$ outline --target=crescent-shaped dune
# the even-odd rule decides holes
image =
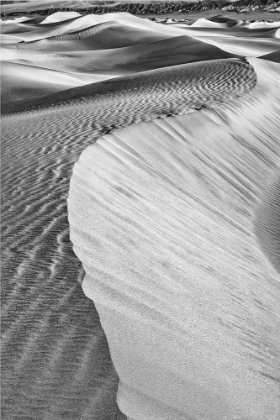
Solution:
[[[279,269],[279,229],[273,227],[279,219],[279,186],[263,197],[271,178],[279,173],[280,155],[279,141],[280,129],[276,119],[280,109],[277,99],[280,93],[279,66],[272,66],[256,60],[252,63],[257,72],[258,84],[248,95],[230,105],[123,129],[99,139],[96,144],[87,148],[74,168],[68,203],[71,241],[86,271],[82,290],[95,302],[108,340],[112,357],[120,379],[118,405],[129,419],[277,419],[279,414],[279,377],[277,373],[280,340],[279,277],[260,250],[255,231],[262,245],[273,257],[275,267]],[[254,216],[259,207],[261,213],[254,226]],[[260,222],[267,230],[268,234],[259,229]]]
[[[184,25],[163,25],[123,13],[80,16],[66,12],[43,17],[10,19],[2,22],[2,166],[2,411],[3,419],[58,420],[118,420],[122,419],[185,420],[279,420],[279,226],[280,81],[278,24],[255,26],[225,17],[214,17],[199,27]],[[255,57],[246,59],[243,52]]]

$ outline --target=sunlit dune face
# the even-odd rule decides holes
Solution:
[[[260,203],[256,216],[255,231],[260,243],[261,248],[269,260],[280,274],[280,199],[280,176],[278,175],[276,179],[269,186],[265,192]]]

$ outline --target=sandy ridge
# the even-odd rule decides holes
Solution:
[[[105,374],[104,395],[110,395],[108,403],[113,411],[117,379],[110,362],[106,341],[100,329],[97,315],[77,284],[77,280],[83,277],[82,267],[73,253],[69,235],[66,202],[73,165],[86,146],[93,143],[101,133],[118,127],[188,110],[209,102],[214,94],[213,103],[241,95],[255,86],[255,73],[248,63],[236,60],[188,65],[161,70],[162,77],[158,79],[158,71],[125,79],[119,84],[110,82],[113,92],[110,96],[106,93],[108,85],[100,84],[103,94],[92,84],[92,91],[82,88],[69,90],[61,103],[61,94],[47,97],[47,101],[55,101],[54,109],[47,104],[46,109],[11,115],[3,119],[2,177],[3,183],[2,239],[5,244],[3,263],[4,293],[6,303],[3,308],[3,359],[6,370],[4,399],[7,412],[14,415],[55,419],[62,415],[63,403],[67,400],[67,416],[75,418],[80,415],[108,419],[107,407],[102,396],[99,407],[92,399]],[[94,327],[99,331],[94,346],[89,343]],[[88,360],[95,362],[85,373],[81,366],[88,366]],[[196,82],[202,79],[206,82],[203,88],[197,87]],[[217,82],[216,88],[211,82],[213,76]],[[226,79],[222,76],[224,71],[229,75]],[[96,377],[96,382],[92,383],[92,377]],[[41,395],[42,388],[47,397]],[[19,402],[15,407],[14,398]],[[206,69],[209,73],[205,80]],[[22,354],[22,347],[27,350]],[[75,354],[78,345],[79,353]],[[96,90],[99,94],[96,100]]]
[[[98,101],[104,103],[99,105],[100,113],[99,117],[106,119],[107,111],[103,112],[104,106],[115,109],[117,101],[122,101],[124,106],[131,106],[125,100],[125,95],[129,94],[132,100],[138,98],[138,109],[142,108],[144,101],[149,100],[148,93],[152,93],[152,106],[159,109],[158,115],[164,114],[164,108],[168,114],[173,113],[171,104],[165,106],[164,99],[166,95],[170,103],[174,101],[177,113],[190,108],[195,108],[204,105],[210,106],[215,102],[221,102],[243,94],[253,88],[256,82],[255,72],[245,59],[227,59],[199,63],[170,66],[164,69],[151,70],[140,74],[108,81],[70,89],[30,101],[21,101],[14,103],[6,104],[3,111],[3,115],[41,110],[59,106],[76,106],[81,103]],[[111,105],[106,105],[108,100]]]
[[[277,99],[279,92],[279,65],[251,60],[259,78],[256,88],[237,101],[196,113],[128,127],[103,137],[84,151],[74,168],[68,203],[71,235],[75,251],[85,267],[84,291],[95,303],[108,339],[114,364],[120,377],[118,404],[129,419],[155,418],[162,419],[277,419],[279,412],[278,396],[279,336],[280,317],[279,308],[279,275],[272,265],[279,271],[279,230],[274,228],[278,221],[280,152],[279,143],[280,128],[277,116],[280,110]]]

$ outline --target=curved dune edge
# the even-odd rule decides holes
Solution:
[[[7,61],[1,62],[1,79],[2,95],[1,93],[2,108],[4,108],[4,104],[10,102],[14,102],[23,98],[31,100],[39,96],[47,95],[53,92],[59,91],[82,85],[88,84],[93,82],[93,80],[89,80],[86,76],[77,77],[66,72],[61,72],[49,69],[49,68],[36,67]]]
[[[113,362],[120,378],[118,406],[131,419],[141,419],[276,420],[279,414],[277,373],[280,323],[278,275],[259,247],[253,225],[256,209],[266,211],[273,198],[266,203],[261,201],[263,193],[279,169],[279,94],[279,65],[254,59],[249,61],[257,73],[258,83],[250,93],[236,101],[196,113],[128,127],[103,137],[84,151],[75,166],[70,185],[68,205],[71,238],[75,252],[86,270],[83,286],[85,294],[93,300],[98,310],[109,344]],[[270,211],[269,226],[276,220]],[[277,241],[272,254],[280,250]]]
[[[56,420],[63,417],[108,419],[116,415],[116,399],[117,375],[112,365],[106,340],[96,311],[90,300],[86,298],[77,282],[81,282],[84,273],[80,262],[73,252],[70,240],[66,203],[73,166],[84,149],[102,134],[118,127],[177,113],[184,113],[238,97],[243,95],[255,86],[256,76],[253,68],[245,60],[224,60],[176,67],[120,80],[99,85],[99,92],[95,86],[68,90],[61,103],[60,98],[62,94],[54,95],[58,100],[53,108],[49,102],[41,109],[33,108],[31,112],[14,114],[2,119],[3,142],[2,147],[2,239],[4,244],[2,269],[5,300],[2,317],[3,375],[3,412],[6,417],[35,417],[50,420]]]
[[[169,39],[162,42],[147,43],[143,45],[102,51],[80,51],[78,47],[67,54],[63,52],[53,54],[28,51],[3,49],[3,57],[6,61],[2,62],[3,109],[8,108],[3,103],[12,102],[16,110],[15,99],[29,99],[28,104],[32,98],[37,96],[36,84],[46,90],[46,95],[54,90],[63,90],[116,77],[124,76],[160,68],[209,60],[210,61],[235,57],[214,46],[210,46],[202,42],[184,36]],[[25,87],[29,82],[30,88],[27,95]],[[47,98],[40,101],[44,104],[51,99]],[[6,67],[11,68],[10,72],[5,71]],[[32,86],[31,79],[35,80]],[[36,105],[41,106],[37,100]],[[59,95],[60,100],[64,96]]]
[[[3,50],[3,55],[6,60],[33,65],[39,67],[45,67],[59,71],[69,71],[74,75],[78,73],[83,73],[87,75],[98,73],[117,76],[127,75],[144,71],[171,66],[201,61],[222,59],[237,57],[216,47],[186,36],[181,36],[152,42],[120,48],[113,48],[109,50],[90,50],[86,51],[78,46],[72,45],[72,52],[62,51],[53,52],[21,50],[17,49],[7,49]],[[73,43],[68,41],[68,45]]]
[[[83,105],[93,108],[92,115],[93,120],[98,116],[99,131],[110,123],[117,127],[128,123],[121,123],[123,118],[131,117],[130,123],[151,119],[168,114],[176,114],[183,113],[191,109],[196,109],[202,106],[212,106],[216,103],[224,102],[243,95],[251,90],[256,85],[256,75],[252,66],[245,59],[227,59],[213,60],[190,63],[147,71],[120,78],[87,85],[58,92],[38,98],[7,103],[2,111],[3,115],[48,110],[62,107],[69,108]],[[121,105],[123,110],[122,115],[118,112],[117,107]],[[108,113],[112,114],[108,119]],[[114,121],[116,116],[118,122]]]

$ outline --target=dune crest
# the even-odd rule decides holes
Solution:
[[[279,66],[255,60],[251,63],[257,71],[258,83],[250,93],[237,101],[197,113],[129,127],[103,137],[84,151],[74,167],[68,202],[70,233],[75,252],[81,260],[86,272],[83,289],[96,305],[108,340],[113,361],[120,378],[118,401],[120,409],[131,419],[216,419],[277,420],[279,412],[277,372],[280,322],[278,276],[261,251],[254,233],[253,216],[261,200],[261,192],[279,169],[279,125],[276,117],[279,111]],[[261,132],[265,120],[266,133]]]
[[[125,124],[121,120],[126,120],[128,116],[132,117],[131,123],[144,119],[149,120],[166,115],[182,113],[191,109],[195,109],[221,102],[240,96],[249,91],[256,85],[256,75],[253,68],[246,60],[234,59],[221,59],[166,67],[116,79],[65,90],[38,98],[7,103],[3,110],[4,114],[28,112],[63,106],[67,106],[88,105],[89,109],[95,104],[94,116],[98,118],[98,127],[119,127]],[[123,111],[123,115],[119,115],[117,107],[121,104]],[[127,101],[127,97],[135,101],[134,107]]]
[[[2,106],[6,103],[21,100],[33,99],[39,96],[47,95],[51,93],[78,86],[82,86],[93,82],[93,80],[83,75],[77,76],[70,73],[53,70],[46,68],[21,64],[8,61],[3,61],[1,67],[1,71],[2,93],[1,97],[2,101]]]
[[[77,18],[81,16],[81,14],[73,11],[71,12],[59,12],[53,13],[45,18],[39,23],[42,25],[65,21],[70,19]]]

